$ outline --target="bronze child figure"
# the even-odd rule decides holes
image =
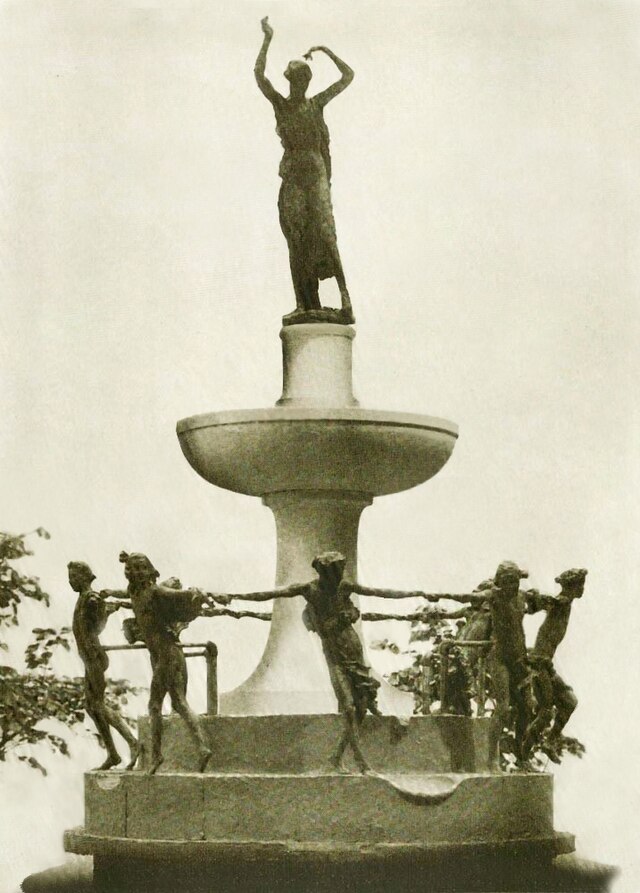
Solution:
[[[72,628],[79,653],[85,667],[85,709],[97,728],[107,752],[107,758],[98,769],[107,770],[121,763],[121,758],[114,744],[111,728],[115,729],[127,742],[130,752],[130,759],[126,769],[134,769],[139,753],[138,741],[119,712],[105,703],[106,681],[105,675],[109,662],[107,654],[100,642],[99,637],[106,624],[109,614],[123,606],[121,602],[108,603],[101,595],[91,589],[95,576],[86,562],[75,561],[68,564],[68,574],[70,586],[78,595],[73,617]]]
[[[535,716],[527,731],[526,746],[531,750],[551,724],[543,750],[554,762],[561,762],[558,750],[562,742],[564,728],[577,706],[577,699],[572,688],[558,675],[553,663],[556,651],[566,635],[573,601],[583,595],[587,570],[583,568],[573,568],[560,574],[554,581],[562,587],[558,596],[540,595],[530,603],[529,612],[546,611],[546,616],[539,630],[529,658],[533,673],[533,685],[536,702]]]
[[[323,52],[335,63],[341,75],[340,79],[320,93],[310,98],[305,95],[312,75],[310,66],[302,60],[290,62],[284,74],[290,85],[290,96],[284,97],[275,89],[265,74],[267,53],[274,32],[265,16],[261,23],[264,37],[254,70],[259,89],[273,106],[277,125],[276,129],[285,150],[278,170],[282,181],[278,202],[280,224],[287,241],[297,309],[285,319],[285,323],[317,319],[347,324],[354,322],[351,303],[339,254],[330,192],[331,164],[329,148],[329,133],[323,117],[323,108],[353,81],[353,70],[325,46],[312,47],[304,56],[309,60],[314,52]],[[319,297],[319,281],[336,277],[343,309],[334,311],[322,308]],[[304,317],[307,311],[321,311],[321,315]]]
[[[129,625],[129,638],[137,635],[145,643],[150,655],[152,670],[149,704],[152,752],[149,774],[154,774],[163,762],[162,749],[162,707],[165,696],[169,694],[173,709],[182,717],[198,749],[200,773],[204,771],[211,754],[197,716],[191,709],[186,701],[187,677],[186,659],[179,645],[176,624],[192,620],[200,615],[204,596],[196,590],[178,590],[157,585],[159,574],[146,555],[122,552],[119,560],[125,564],[125,575],[129,584],[126,594],[130,599],[135,618],[135,633]]]
[[[494,719],[496,747],[504,729],[513,726],[515,734],[515,755],[519,764],[525,764],[527,759],[525,736],[532,714],[532,699],[530,693],[530,677],[523,621],[528,595],[519,590],[520,579],[529,576],[512,561],[503,561],[498,567],[490,588],[466,595],[428,595],[429,602],[444,598],[488,608],[491,646],[488,660],[495,702]]]

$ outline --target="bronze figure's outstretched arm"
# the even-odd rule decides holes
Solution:
[[[315,96],[314,98],[316,102],[323,106],[342,92],[353,80],[354,76],[354,72],[347,64],[328,48],[324,46],[314,46],[303,57],[310,60],[314,52],[324,52],[334,63],[341,74],[341,78],[325,90]]]
[[[99,593],[100,597],[104,599],[115,599],[120,601],[125,600],[130,602],[129,593],[126,589],[122,590],[102,589]]]
[[[468,612],[468,608],[461,608],[461,609],[449,612],[437,609],[433,609],[426,612],[419,612],[408,614],[390,614],[371,612],[365,612],[361,614],[362,621],[377,621],[392,620],[416,622],[440,619],[445,619],[450,620],[463,618],[467,616]]]
[[[254,67],[254,72],[258,86],[265,97],[272,103],[279,95],[265,74],[267,52],[273,36],[273,30],[268,21],[268,17],[264,17],[261,21],[262,29],[264,36],[263,42]]]
[[[288,598],[303,595],[307,592],[310,584],[295,584],[285,588],[266,591],[261,591],[245,593],[229,594],[207,593],[205,597],[205,603],[212,605],[217,602],[225,604],[232,600],[247,601],[254,601],[258,602],[271,600],[275,598]]]
[[[476,605],[485,601],[487,597],[485,593],[459,594],[441,593],[433,594],[418,590],[414,591],[397,590],[367,587],[355,582],[343,580],[340,586],[342,590],[361,595],[393,599],[414,598],[425,599],[430,602],[436,602],[445,599]]]
[[[343,580],[340,585],[341,594],[347,592],[361,595],[392,599],[415,598],[421,598],[426,595],[421,591],[403,591],[379,588],[367,587],[355,582]]]
[[[485,591],[480,593],[460,594],[450,593],[422,594],[430,602],[437,602],[441,600],[449,600],[474,606],[478,606],[484,603],[490,596],[490,592]]]
[[[117,611],[121,609],[132,609],[132,604],[130,599],[119,599],[117,600],[105,600],[104,604],[108,616]]]

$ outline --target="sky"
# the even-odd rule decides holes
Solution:
[[[272,587],[275,569],[275,533],[271,514],[258,500],[215,489],[196,476],[181,455],[175,421],[197,413],[274,405],[281,392],[279,319],[294,307],[286,247],[277,216],[279,146],[272,111],[254,83],[252,69],[261,41],[260,18],[268,14],[275,31],[266,73],[284,91],[283,69],[312,45],[327,44],[355,70],[355,81],[327,110],[333,162],[333,200],[341,255],[357,318],[354,358],[355,392],[364,407],[438,415],[458,423],[461,435],[449,463],[432,481],[410,492],[380,499],[363,513],[358,574],[365,585],[463,591],[491,574],[501,559],[514,559],[529,569],[531,584],[552,592],[556,574],[573,565],[590,569],[584,599],[576,607],[557,664],[581,702],[568,730],[586,742],[587,756],[556,769],[556,828],[576,833],[580,855],[624,867],[617,891],[637,891],[638,733],[637,503],[639,418],[637,392],[640,157],[640,2],[545,0],[338,3],[32,0],[0,3],[1,385],[1,529],[19,533],[43,525],[52,535],[24,565],[53,594],[50,623],[69,623],[73,602],[65,577],[70,559],[89,560],[103,588],[123,584],[119,550],[147,551],[162,575],[223,592]],[[23,767],[1,766],[2,877],[12,885],[28,873],[61,861],[60,831],[82,820],[80,771],[98,762],[98,750],[77,737],[73,763],[51,756],[48,780]],[[237,685],[257,664],[268,630],[257,621],[216,621],[222,689]],[[322,90],[336,75],[329,60],[314,56],[311,92]],[[111,670],[145,681],[145,660],[117,658]],[[203,701],[203,673],[193,668],[193,702]],[[24,625],[42,625],[42,613],[27,607]],[[33,812],[38,812],[38,853],[33,852]],[[106,638],[119,639],[118,622],[111,621]]]

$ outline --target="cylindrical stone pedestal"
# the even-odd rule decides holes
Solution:
[[[312,407],[345,407],[359,405],[352,391],[352,344],[355,334],[353,328],[344,325],[316,323],[285,326],[280,333],[283,344],[283,393],[276,405],[294,405]]]

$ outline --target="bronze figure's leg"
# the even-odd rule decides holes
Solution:
[[[318,287],[318,279],[309,268],[306,248],[309,238],[309,199],[304,189],[295,181],[287,178],[282,181],[278,202],[281,227],[288,244],[290,267],[296,300],[297,310],[321,309]]]
[[[346,322],[351,323],[355,322],[355,318],[353,314],[352,306],[340,258],[336,246],[336,256],[335,260],[336,268],[336,281],[338,285],[340,294],[343,314]]]
[[[510,718],[510,694],[509,673],[507,667],[494,656],[491,662],[492,691],[495,702],[495,708],[493,714],[493,728],[491,733],[490,748],[491,753],[499,752],[500,744],[504,728],[508,727]]]
[[[153,672],[151,683],[148,709],[149,713],[151,738],[151,764],[148,771],[149,774],[154,774],[163,762],[162,749],[162,706],[167,690],[164,669],[161,662],[154,661]]]
[[[510,696],[513,713],[516,748],[516,757],[520,763],[524,762],[527,756],[524,745],[527,730],[530,724],[532,712],[530,691],[529,690],[530,682],[527,668],[519,663],[510,669]]]
[[[86,667],[85,678],[85,708],[87,713],[93,721],[101,737],[108,756],[96,770],[107,770],[121,763],[121,758],[116,749],[110,729],[104,701],[104,695],[106,686],[104,672],[99,663]]]
[[[105,714],[109,724],[113,728],[120,734],[127,743],[130,751],[130,760],[126,767],[129,771],[134,768],[140,754],[140,746],[136,737],[131,731],[124,719],[118,711],[105,705]]]
[[[553,693],[552,697],[555,704],[556,710],[555,720],[550,733],[550,738],[560,738],[566,725],[577,706],[578,702],[577,698],[572,688],[554,671],[552,677],[551,682]]]
[[[371,770],[361,750],[359,735],[359,727],[366,712],[366,704],[357,705],[349,678],[342,668],[329,663],[330,677],[338,700],[339,708],[344,720],[344,726],[342,735],[332,761],[336,769],[343,769],[342,761],[347,745],[351,747],[358,768],[363,774]]]
[[[181,716],[198,748],[199,754],[199,772],[204,772],[212,753],[208,745],[197,716],[190,708],[186,699],[187,679],[186,661],[181,651],[175,658],[174,668],[175,668],[169,692],[173,709]]]
[[[535,745],[540,739],[542,734],[549,725],[553,716],[553,689],[548,671],[543,668],[536,672],[534,678],[534,692],[537,704],[535,715],[526,732],[523,747],[524,753],[528,756]],[[549,758],[553,759],[550,753]]]

